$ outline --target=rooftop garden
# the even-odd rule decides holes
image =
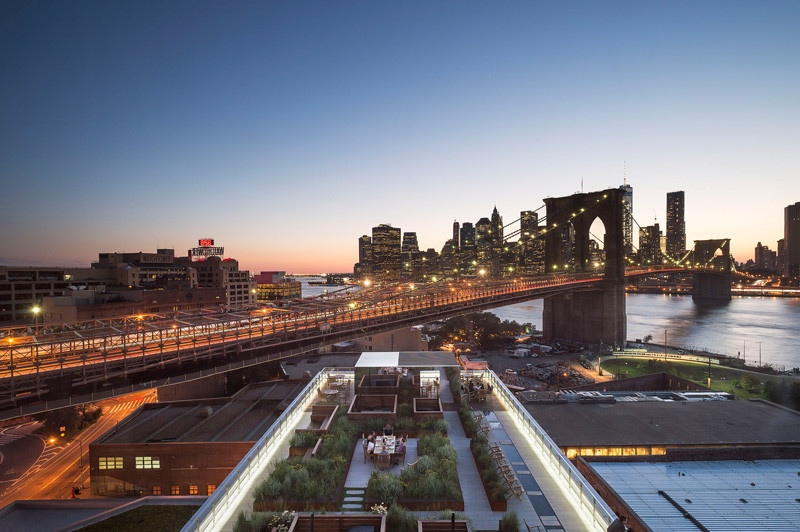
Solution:
[[[429,419],[415,420],[413,413],[414,385],[410,376],[400,379],[396,419],[381,417],[353,420],[347,417],[348,405],[339,405],[325,434],[310,434],[302,429],[295,432],[289,446],[300,448],[309,448],[315,445],[317,437],[321,436],[322,441],[315,456],[292,456],[276,463],[273,471],[253,492],[254,500],[253,508],[257,511],[286,510],[336,510],[356,441],[362,434],[381,431],[388,421],[393,425],[396,433],[416,435],[432,433],[447,441],[437,433],[447,433],[448,425],[444,419]],[[440,473],[445,471],[432,468]],[[455,477],[456,488],[459,483]]]
[[[410,509],[419,510],[435,510],[449,508],[463,509],[463,498],[459,485],[457,470],[457,452],[448,439],[440,434],[430,434],[419,437],[417,445],[418,461],[404,468],[399,476],[375,471],[371,475],[367,489],[367,501],[389,505],[397,503]]]
[[[258,511],[278,509],[292,509],[296,510],[317,508],[336,509],[339,497],[339,491],[344,481],[359,427],[346,418],[346,406],[342,405],[337,410],[328,432],[322,436],[322,443],[316,458],[293,457],[277,462],[273,471],[267,479],[257,486],[253,494],[255,499],[254,509]],[[296,434],[293,438],[299,439],[308,438]]]

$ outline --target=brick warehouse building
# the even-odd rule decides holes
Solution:
[[[97,496],[114,497],[149,495],[210,495],[304,387],[307,381],[273,381],[248,386],[230,398],[220,398],[145,404],[121,423],[90,445],[89,454],[92,493]]]

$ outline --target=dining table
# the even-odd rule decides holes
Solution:
[[[374,453],[377,454],[392,454],[395,452],[396,442],[396,436],[376,436],[375,440],[375,444]]]

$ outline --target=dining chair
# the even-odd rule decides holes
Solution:
[[[391,464],[391,455],[387,453],[382,453],[377,455],[377,460],[376,464],[378,469],[380,470],[387,469],[385,470],[391,469],[392,465]]]

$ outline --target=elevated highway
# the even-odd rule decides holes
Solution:
[[[0,419],[87,402],[290,357],[338,342],[467,313],[570,292],[597,290],[602,282],[602,272],[588,272],[499,280],[477,279],[461,281],[441,281],[418,285],[411,283],[384,284],[355,292],[345,290],[328,295],[296,300],[284,309],[262,309],[242,311],[222,311],[176,312],[171,315],[141,315],[52,326],[37,326],[0,329]],[[656,267],[628,269],[626,278],[686,270],[679,268]]]

